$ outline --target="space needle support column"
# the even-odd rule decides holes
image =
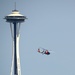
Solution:
[[[16,29],[17,25],[16,27],[17,23],[16,22],[12,23],[14,24],[14,74],[17,75],[17,57],[16,53],[17,55],[16,51],[17,47],[16,46],[16,41],[17,43],[16,36],[17,36],[16,31],[17,27]]]

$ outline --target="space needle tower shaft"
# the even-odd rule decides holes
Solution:
[[[6,22],[9,22],[10,24],[11,32],[13,44],[13,48],[12,51],[13,49],[12,57],[12,61],[11,74],[12,75],[13,70],[14,71],[14,75],[21,75],[20,61],[19,49],[19,45],[20,33],[19,32],[21,23],[25,21],[26,17],[19,13],[19,11],[15,9],[15,10],[12,11],[12,13],[6,16],[5,15]],[[14,68],[13,69],[13,67],[14,67]]]

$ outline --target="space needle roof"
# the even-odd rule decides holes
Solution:
[[[7,15],[10,16],[25,16],[21,14],[19,14],[21,13],[17,10],[13,10],[11,14]]]

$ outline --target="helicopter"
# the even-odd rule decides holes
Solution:
[[[38,52],[42,54],[50,55],[50,52],[46,49],[42,48],[38,48]]]

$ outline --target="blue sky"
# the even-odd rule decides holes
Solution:
[[[6,23],[4,19],[3,20],[4,16],[5,16],[11,13],[14,8],[14,4],[16,1],[17,7],[17,8],[23,15],[27,16],[28,19],[23,23],[22,23],[20,31],[21,35],[20,42],[20,51],[21,65],[22,75],[41,75],[75,75],[75,58],[74,60],[75,54],[75,0],[31,0],[33,1],[29,0],[0,0],[0,8],[1,6],[0,12],[1,16],[0,14],[0,74],[3,75],[10,75],[11,62],[12,50],[12,41],[10,29],[9,23]],[[38,47],[42,47],[47,49],[49,50],[51,50],[55,53],[51,53],[51,55],[50,56],[42,55],[37,52]]]

